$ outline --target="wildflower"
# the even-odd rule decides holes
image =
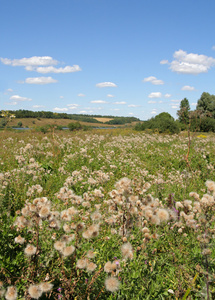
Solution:
[[[39,216],[42,218],[45,218],[49,216],[50,212],[50,207],[48,205],[44,205],[44,207],[43,205],[39,212]]]
[[[97,265],[95,263],[91,262],[88,264],[87,265],[86,269],[88,272],[92,272],[96,269]]]
[[[9,300],[13,300],[17,299],[17,290],[15,286],[9,286],[7,289],[5,296],[6,299]]]
[[[121,246],[122,257],[123,256],[126,260],[127,258],[132,259],[133,257],[132,245],[128,242],[124,244]]]
[[[16,243],[23,244],[25,242],[25,238],[22,238],[20,235],[16,237],[15,240]]]
[[[111,262],[109,260],[104,266],[104,271],[107,273],[111,273],[113,271],[113,267]]]
[[[163,209],[158,209],[157,214],[157,215],[161,222],[165,222],[168,221],[169,217],[169,212],[167,210]]]
[[[87,260],[85,259],[79,259],[76,264],[76,267],[80,269],[82,269],[86,268],[87,264]]]
[[[41,297],[42,293],[43,293],[41,288],[40,285],[30,285],[29,289],[28,290],[28,291],[30,295],[33,299],[39,299]]]
[[[71,245],[72,246],[68,246],[62,249],[61,252],[65,258],[66,257],[67,257],[71,255],[75,251],[75,247]]]
[[[78,223],[76,227],[77,232],[80,232],[84,229],[85,225],[84,223]]]
[[[119,288],[120,283],[117,278],[116,278],[112,276],[110,277],[108,277],[105,281],[105,286],[107,290],[107,291],[114,292],[118,290]]]
[[[211,181],[212,180],[207,180],[205,184],[208,190],[208,191],[213,192],[215,191],[215,182]]]
[[[54,244],[54,248],[59,251],[62,251],[65,246],[65,243],[60,241],[56,241]]]
[[[24,251],[27,256],[31,256],[35,254],[37,249],[37,248],[30,244],[28,244],[25,249]]]
[[[69,233],[71,231],[71,227],[67,224],[64,224],[63,228],[66,233]]]
[[[44,292],[48,292],[53,288],[53,284],[52,284],[48,282],[42,282],[42,284],[41,282],[39,286],[43,293]]]
[[[95,211],[95,212],[91,214],[91,219],[94,221],[99,221],[101,219],[102,215],[97,211]]]

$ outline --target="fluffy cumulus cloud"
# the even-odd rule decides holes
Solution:
[[[34,105],[31,107],[36,108],[44,108],[46,106],[42,105]]]
[[[56,107],[52,110],[54,111],[63,112],[67,112],[68,110],[68,108],[62,108]]]
[[[150,104],[154,104],[158,102],[157,101],[151,100],[147,102]]]
[[[152,115],[156,115],[157,114],[157,110],[155,109],[154,108],[151,112]]]
[[[166,98],[170,98],[171,96],[171,94],[167,93],[163,96]]]
[[[85,94],[81,93],[80,94],[79,92],[78,97],[85,97]]]
[[[10,100],[17,101],[15,102],[20,101],[32,101],[32,99],[31,98],[23,97],[18,95],[14,95],[10,97]]]
[[[53,66],[59,64],[59,62],[51,57],[49,56],[35,56],[28,58],[14,59],[4,58],[0,58],[1,62],[6,65],[15,66],[24,66],[27,71],[34,71],[36,72],[45,74],[50,73],[69,73],[81,71],[81,69],[79,65],[67,66],[57,68]]]
[[[215,66],[215,58],[206,56],[207,55],[202,55],[191,53],[186,53],[188,52],[181,50],[177,50],[173,55],[174,59],[170,64],[170,69],[174,72],[180,73],[183,74],[192,74],[196,75],[202,73],[208,72],[208,71],[211,67]]]
[[[114,102],[114,104],[123,105],[127,103],[124,101],[120,101],[118,102]]]
[[[92,102],[90,103],[99,104],[103,104],[108,103],[106,101],[102,100],[94,100],[89,102]]]
[[[186,91],[193,91],[196,89],[194,87],[186,85],[187,86],[183,86],[181,89],[181,90]]]
[[[74,65],[72,66],[67,66],[63,68],[64,67],[57,68],[52,66],[44,67],[39,67],[35,68],[31,66],[26,68],[26,70],[31,71],[36,71],[36,72],[45,74],[50,73],[71,73],[81,71],[81,69],[78,65]]]
[[[98,83],[97,82],[96,87],[102,88],[107,87],[116,87],[118,86],[114,83],[110,82],[104,82],[100,83]]]
[[[129,107],[133,107],[134,108],[139,107],[139,105],[131,104],[127,106]]]
[[[161,98],[162,96],[161,92],[153,92],[149,94],[148,97],[151,98]]]
[[[52,57],[48,56],[32,56],[34,57],[27,58],[15,59],[1,58],[1,62],[6,65],[17,66],[26,66],[24,67],[31,66],[39,66],[50,65],[54,65],[58,63],[58,61],[53,59]]]
[[[108,98],[111,98],[116,97],[114,95],[110,94],[107,95]]]
[[[155,85],[162,85],[165,83],[161,80],[160,80],[153,76],[148,76],[150,77],[144,78],[143,82],[149,82]]]
[[[160,64],[168,64],[169,63],[168,60],[162,60],[161,59]]]
[[[42,85],[46,84],[55,83],[58,81],[56,80],[51,77],[34,77],[32,78],[26,78],[25,83],[30,84],[38,84]]]

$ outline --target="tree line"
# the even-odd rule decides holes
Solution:
[[[137,123],[135,127],[136,130],[150,130],[154,132],[164,133],[162,132],[171,133],[177,133],[183,130],[197,131],[204,132],[215,132],[215,95],[212,95],[206,92],[203,92],[200,98],[197,102],[196,110],[191,111],[189,101],[186,97],[180,103],[180,107],[177,113],[178,119],[176,120],[168,113],[164,112],[148,120],[141,123]]]
[[[105,116],[105,119],[106,118],[111,118],[111,120],[106,122],[105,123],[97,120],[96,118],[100,118],[104,117],[104,116],[100,115],[77,114],[58,113],[49,111],[40,111],[20,110],[10,110],[7,112],[11,115],[14,115],[17,119],[24,118],[31,118],[40,119],[44,118],[53,119],[67,119],[74,120],[80,122],[95,123],[117,125],[123,125],[129,123],[140,121],[141,120],[135,117],[125,117]],[[0,120],[0,126],[3,127],[7,124],[6,123],[2,114],[3,111],[0,111],[0,118],[2,118],[2,120]]]

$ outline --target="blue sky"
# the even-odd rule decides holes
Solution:
[[[146,120],[162,112],[168,112],[175,118],[181,101],[185,96],[189,100],[191,109],[195,109],[198,100],[203,92],[215,93],[215,25],[214,20],[215,0],[162,0],[108,0],[39,0],[35,1],[31,0],[0,0],[0,109],[5,110],[27,109],[36,111],[41,110],[60,112],[124,116],[133,116]]]

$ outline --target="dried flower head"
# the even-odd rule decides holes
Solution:
[[[105,280],[105,284],[106,290],[112,292],[116,292],[119,288],[120,283],[118,279],[112,276],[110,277],[109,277]]]
[[[28,290],[28,291],[30,295],[33,299],[39,299],[41,297],[42,293],[43,293],[41,288],[40,285],[30,285],[29,289]]]
[[[35,254],[36,252],[36,247],[32,246],[34,245],[28,244],[25,249],[24,251],[27,256],[31,256]]]
[[[49,292],[53,287],[53,284],[52,284],[48,282],[42,282],[42,284],[41,282],[39,286],[43,293],[44,292],[45,294],[45,292]]]
[[[19,244],[23,244],[25,242],[25,238],[22,238],[20,235],[18,236],[14,239],[15,242]]]
[[[15,286],[9,286],[7,289],[5,296],[6,299],[9,300],[13,300],[17,299],[17,290]]]

